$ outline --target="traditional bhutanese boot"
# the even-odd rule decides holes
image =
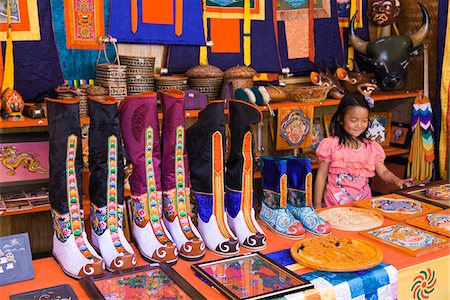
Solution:
[[[188,159],[185,149],[185,123],[184,100],[184,92],[180,90],[169,90],[166,92],[160,92],[159,94],[163,110],[162,135],[161,134],[162,148],[161,179],[162,183],[163,199],[164,222],[172,237],[177,247],[179,257],[189,260],[196,260],[201,259],[204,255],[206,250],[205,245],[197,229],[192,222],[189,214],[190,210],[189,206],[190,192],[189,184]]]
[[[198,206],[199,217],[198,220],[198,228],[207,247],[212,251],[220,255],[228,256],[237,254],[239,251],[239,243],[229,227],[225,217],[224,196],[224,160],[225,138],[224,105],[224,101],[212,101],[199,113],[197,122],[192,126],[186,130],[186,143],[189,159],[191,184]]]
[[[305,230],[300,222],[295,219],[295,218],[287,207],[287,197],[288,193],[287,188],[287,160],[282,158],[278,158],[266,156],[262,156],[260,162],[261,168],[263,195],[262,207],[260,213],[260,218],[266,225],[270,229],[276,233],[290,239],[300,239],[304,237]]]
[[[241,246],[251,250],[260,250],[266,248],[266,238],[263,231],[255,219],[255,211],[253,207],[253,156],[252,135],[249,126],[260,122],[262,117],[261,113],[255,106],[242,101],[229,101],[229,124],[231,136],[230,146],[230,153],[226,165],[226,202],[227,220],[230,227],[236,235]]]
[[[90,113],[89,140],[89,164],[90,174],[89,192],[91,203],[91,215],[92,227],[91,234],[93,246],[97,248],[105,261],[106,269],[113,270],[127,269],[136,265],[137,261],[134,251],[125,237],[123,231],[123,221],[124,165],[122,149],[122,141],[120,132],[118,112],[116,99],[112,97],[100,100],[92,96],[89,101]]]
[[[133,218],[132,234],[142,256],[147,260],[158,262],[165,261],[169,263],[175,262],[178,258],[176,246],[172,241],[172,237],[166,228],[162,219],[162,189],[160,177],[161,173],[160,168],[161,158],[156,92],[134,96],[128,96],[121,103],[119,108],[120,118],[120,125],[127,155],[133,166],[133,171],[129,179],[131,191]]]
[[[46,102],[48,113],[48,126],[50,151],[49,155],[50,169],[49,196],[52,212],[54,231],[52,253],[67,275],[77,278],[104,273],[104,261],[89,243],[84,227],[83,213],[81,203],[82,165],[81,146],[81,133],[79,115],[79,100],[73,99],[56,100],[47,98]]]
[[[287,207],[297,220],[301,222],[306,231],[315,235],[327,235],[331,233],[331,227],[328,221],[326,221],[318,215],[312,206],[312,181],[311,160],[308,158],[304,158],[292,156],[288,156],[287,158],[288,196]]]

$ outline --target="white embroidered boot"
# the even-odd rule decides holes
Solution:
[[[48,113],[49,150],[50,172],[49,195],[51,205],[54,231],[53,240],[53,254],[65,273],[74,278],[100,274],[104,272],[104,261],[96,252],[90,244],[85,233],[83,215],[81,205],[82,159],[81,152],[81,135],[79,115],[79,101],[75,99],[56,100],[47,98],[46,102]]]
[[[160,157],[161,157],[158,116],[156,97],[156,93],[148,93],[135,96],[128,96],[121,103],[119,108],[120,116],[120,125],[127,156],[133,165],[133,171],[129,179],[131,191],[133,217],[132,234],[142,256],[149,261],[174,263],[178,258],[178,252],[175,244],[162,219],[162,195]]]
[[[122,143],[119,125],[117,103],[115,97],[107,97],[101,100],[94,97],[89,100],[90,114],[89,139],[89,164],[90,174],[89,192],[91,203],[91,214],[92,228],[91,232],[92,244],[100,251],[108,270],[121,270],[130,268],[136,265],[137,261],[134,251],[125,237],[122,228],[123,217],[124,169]]]

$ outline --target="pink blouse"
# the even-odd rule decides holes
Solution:
[[[375,167],[377,163],[384,162],[385,156],[385,152],[379,143],[372,141],[367,141],[361,145],[360,149],[351,149],[343,145],[339,145],[339,137],[332,136],[322,140],[316,151],[319,160],[330,163],[328,173],[328,181],[324,196],[325,206],[330,206],[339,205],[367,198],[371,198],[371,192],[369,184],[369,178],[375,176]]]

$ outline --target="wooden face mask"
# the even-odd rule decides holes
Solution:
[[[385,26],[390,25],[396,21],[400,13],[400,4],[399,0],[373,0],[367,12],[368,17],[375,25],[380,26]]]

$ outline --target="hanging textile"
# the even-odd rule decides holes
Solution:
[[[320,18],[315,18],[313,26],[314,38],[314,61],[334,67],[337,60],[342,66],[344,58],[339,30],[337,12],[337,3],[333,0],[319,0],[323,4],[330,3],[330,17]],[[278,21],[278,42],[280,55],[283,67],[289,67],[290,71],[294,73],[304,72],[313,70],[314,66],[309,57],[301,58],[290,58],[288,49],[286,32],[289,31],[284,21]]]
[[[110,34],[120,42],[150,44],[171,44],[194,45],[204,45],[205,42],[203,33],[202,4],[202,0],[132,0],[128,1],[118,0],[111,0],[111,11]]]
[[[95,65],[97,58],[98,50],[100,46],[97,42],[99,36],[104,35],[108,30],[107,26],[109,22],[109,12],[110,0],[94,1],[87,1],[90,5],[82,5],[86,1],[82,0],[51,0],[53,24],[55,37],[64,79],[69,80],[77,80],[82,79],[87,80],[95,78]],[[89,31],[83,32],[83,28],[78,26],[78,22],[81,21],[76,15],[81,10],[85,11],[92,23],[92,27]],[[113,56],[113,49],[108,49],[108,53]],[[83,8],[78,7],[83,6]]]
[[[38,6],[37,0],[23,0],[17,1],[10,1],[11,17],[12,22],[11,27],[14,32],[13,41],[21,41],[40,40],[41,36],[39,23]],[[8,26],[5,17],[7,14],[7,7],[4,5],[7,1],[2,1],[3,4],[0,8],[0,18],[0,40],[5,41],[6,39]]]
[[[5,62],[4,73],[1,91],[1,95],[7,88],[14,90],[14,65],[13,48],[13,44],[12,42],[13,38],[11,24],[11,10],[10,1],[7,1],[7,34],[6,45]]]
[[[93,49],[98,50],[98,38],[105,35],[104,24],[104,19],[103,0],[98,0],[94,1],[88,0],[64,0],[64,20],[66,32],[66,45],[68,49]]]
[[[211,40],[215,44],[211,47],[204,47],[180,46],[171,46],[168,51],[166,62],[170,73],[181,73],[198,64],[207,62],[224,70],[234,66],[248,64],[259,72],[272,72],[277,73],[281,71],[277,42],[276,22],[274,13],[276,0],[235,1],[231,0],[219,1],[230,4],[226,6],[215,1],[205,0],[205,27],[207,40]],[[244,10],[244,4],[250,5],[249,9]]]
[[[26,102],[42,102],[45,97],[54,96],[54,87],[63,83],[63,79],[57,53],[51,20],[52,20],[49,0],[34,1],[37,3],[38,28],[34,30],[39,30],[40,34],[40,40],[36,40],[14,41],[14,89],[19,93]],[[19,5],[19,11],[22,11],[22,4],[26,1],[12,1]],[[31,6],[28,4],[28,13],[32,13]],[[32,20],[33,16],[29,15],[27,19]],[[13,30],[14,40],[16,33],[13,26]],[[29,1],[25,2],[29,4],[33,2]]]
[[[449,161],[450,123],[450,94],[450,70],[448,66],[450,65],[450,8],[448,0],[439,0],[438,13],[437,63],[437,80],[434,106],[435,116],[434,120],[436,144],[439,145],[436,149],[436,154],[438,158],[437,166],[441,178],[447,178],[450,176],[448,159]]]
[[[435,158],[434,151],[434,141],[433,137],[434,129],[432,123],[432,116],[433,116],[430,99],[420,94],[414,101],[412,115],[412,122],[411,126],[413,131],[413,135],[410,152],[408,157],[409,163],[409,176],[414,178],[420,182],[425,181],[429,181],[433,175],[433,163]]]

